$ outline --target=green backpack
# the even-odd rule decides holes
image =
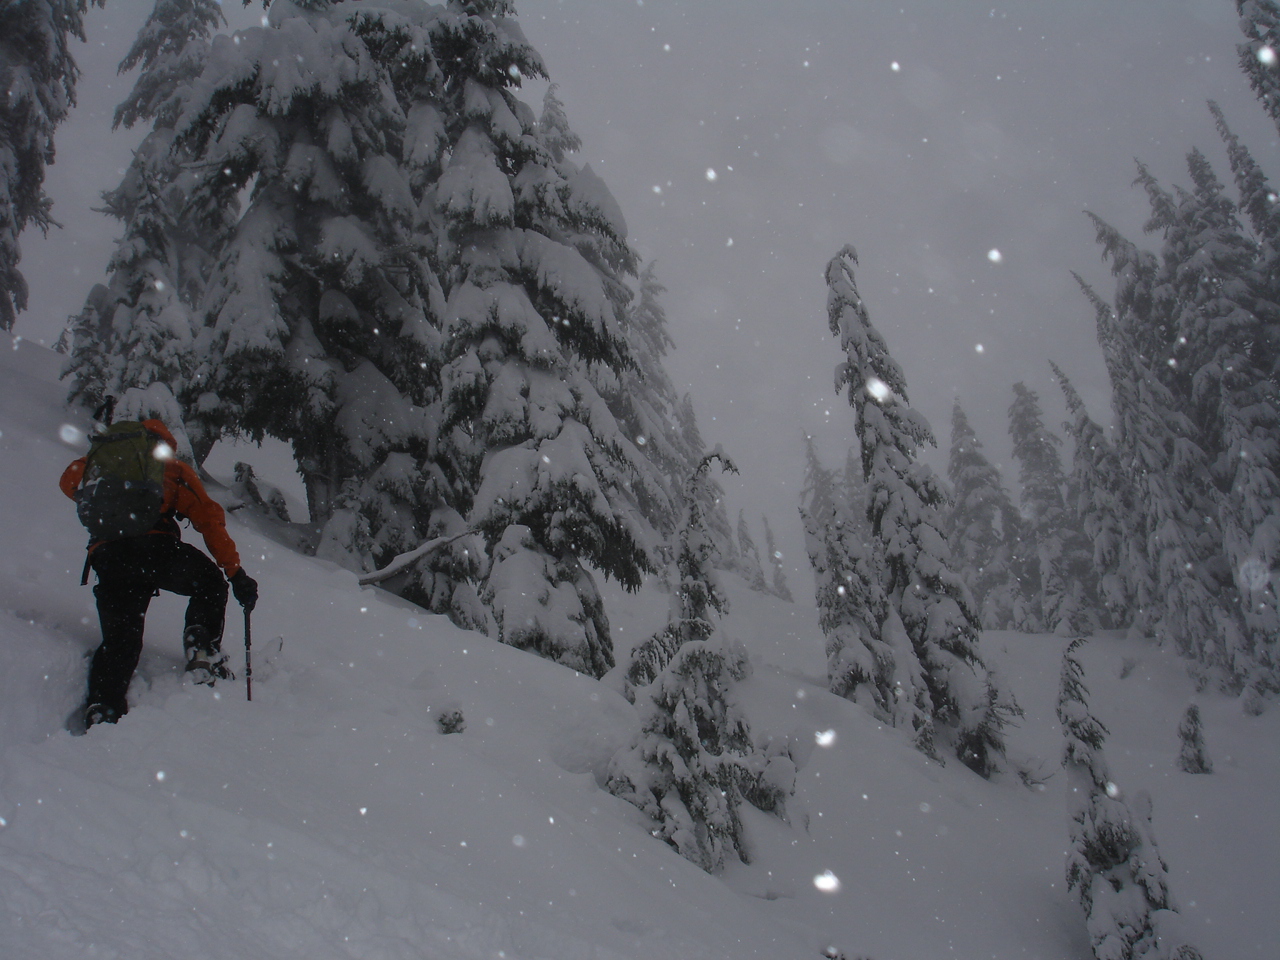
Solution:
[[[121,421],[90,437],[90,447],[82,480],[76,496],[78,518],[89,531],[93,541],[110,540],[142,535],[152,530],[161,518],[164,495],[163,480],[167,446],[163,438],[136,421]]]

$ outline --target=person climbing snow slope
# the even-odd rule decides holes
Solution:
[[[242,568],[235,544],[226,531],[223,507],[209,497],[193,468],[175,456],[175,437],[159,419],[119,422],[92,436],[90,453],[70,463],[60,478],[60,489],[77,503],[77,513],[91,534],[82,582],[86,584],[90,567],[98,575],[94,591],[103,639],[92,657],[84,718],[86,728],[102,722],[114,723],[128,711],[126,692],[141,655],[146,611],[152,597],[162,590],[189,597],[182,640],[188,672],[194,681],[207,684],[231,677],[221,645],[229,583],[236,598],[248,612],[257,602],[258,585]],[[178,521],[185,519],[201,534],[212,558],[182,540]]]

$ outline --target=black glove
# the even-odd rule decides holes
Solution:
[[[251,611],[256,604],[258,596],[258,583],[252,578],[241,567],[230,579],[230,585],[236,599],[246,611]]]

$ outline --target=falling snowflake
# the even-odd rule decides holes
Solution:
[[[840,887],[840,881],[832,871],[828,870],[814,877],[814,886],[819,890],[826,893],[834,893],[839,891]]]
[[[995,248],[988,251],[987,256],[990,262],[998,264],[1002,262],[1003,256],[1000,250]]]

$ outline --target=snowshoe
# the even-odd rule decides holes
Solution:
[[[234,675],[227,665],[228,656],[215,647],[206,629],[199,626],[191,626],[182,639],[187,660],[185,669],[187,678],[193,683],[211,686],[218,680],[234,679]]]
[[[224,653],[193,648],[189,653],[189,657],[185,669],[186,677],[193,683],[210,686],[214,685],[217,680],[227,680],[234,679],[234,675],[227,665],[228,658]]]

